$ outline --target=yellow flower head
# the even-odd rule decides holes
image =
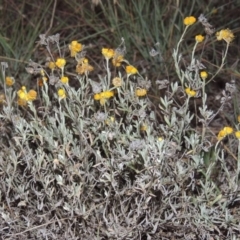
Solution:
[[[126,67],[126,72],[129,76],[130,75],[138,73],[138,71],[134,66],[130,65],[129,65],[127,66]]]
[[[204,36],[202,35],[196,35],[195,38],[196,42],[200,43],[201,42],[204,40]]]
[[[184,19],[184,24],[187,26],[194,24],[196,22],[196,18],[193,16],[189,16],[185,18]]]
[[[110,98],[114,96],[114,92],[112,91],[105,91],[100,93],[101,98]]]
[[[122,62],[123,62],[124,58],[123,55],[115,55],[112,60],[112,64],[116,67],[120,67]]]
[[[231,127],[224,127],[223,129],[219,131],[217,138],[219,141],[221,140],[228,135],[233,133],[233,128]]]
[[[81,43],[79,43],[75,40],[70,43],[72,44],[69,44],[69,46],[71,57],[75,57],[78,52],[82,51],[83,47]]]
[[[12,86],[15,82],[14,78],[12,77],[7,76],[5,79],[5,82],[7,86]]]
[[[231,30],[227,29],[225,29],[221,30],[222,31],[216,33],[217,40],[220,40],[218,41],[223,40],[225,41],[229,44],[234,38],[234,36]]]
[[[236,138],[239,139],[240,139],[240,131],[236,131],[235,134]]]
[[[80,61],[79,61],[76,67],[76,72],[80,74],[88,74],[91,70],[92,72],[94,68],[88,63],[88,59],[86,58],[84,58]]]
[[[112,91],[103,91],[103,92],[95,94],[94,96],[94,100],[99,100],[101,105],[104,105],[107,99],[108,99],[114,96],[114,92]]]
[[[21,86],[23,87],[19,90],[18,90],[17,94],[20,99],[24,99],[27,100],[27,94],[26,87],[25,86]]]
[[[233,132],[233,128],[231,127],[224,127],[223,130],[226,134],[227,135],[234,133]]]
[[[18,105],[24,106],[26,105],[28,101],[32,101],[36,99],[37,97],[37,92],[34,90],[30,90],[28,93],[25,86],[21,86],[23,87],[17,92],[18,98]]]
[[[56,66],[55,62],[51,61],[50,62],[49,61],[47,65],[49,69],[53,70]],[[42,76],[43,76],[46,74],[43,72]]]
[[[201,71],[200,74],[201,78],[204,80],[208,77],[208,73],[205,71]]]
[[[135,90],[135,95],[139,97],[145,96],[147,94],[147,90],[143,88],[139,88]]]
[[[219,131],[219,132],[217,137],[218,141],[222,140],[226,135],[225,131],[223,130]]]
[[[240,116],[239,114],[237,118],[238,122],[239,124],[240,122]]]
[[[189,89],[191,88],[186,88],[185,90],[186,94],[190,97],[194,97],[196,95],[196,91]]]
[[[106,48],[102,48],[102,52],[103,56],[107,59],[111,59],[114,55],[114,53],[115,53],[113,49]]]
[[[66,64],[66,60],[63,58],[58,58],[56,62],[57,63],[55,63],[58,68],[64,68],[64,67]]]
[[[67,76],[63,76],[61,77],[61,81],[63,84],[67,84],[69,82],[69,78]]]
[[[101,95],[98,93],[94,95],[94,100],[100,100],[101,99]]]
[[[27,94],[27,99],[25,100],[29,101],[32,101],[36,99],[37,97],[37,92],[34,90],[29,90],[29,92]]]
[[[114,87],[118,87],[122,86],[122,79],[119,77],[115,77],[114,79],[113,77],[112,83]]]
[[[64,89],[60,88],[59,90],[58,88],[58,95],[60,99],[66,98],[66,94]]]

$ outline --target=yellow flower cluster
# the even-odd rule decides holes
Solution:
[[[139,88],[135,90],[135,95],[139,97],[145,96],[147,94],[147,90],[143,88]]]
[[[69,44],[69,46],[71,57],[75,57],[78,52],[82,51],[83,47],[81,43],[77,43],[79,42],[75,40],[70,43],[72,44]]]
[[[55,65],[59,68],[63,69],[66,64],[66,60],[63,58],[58,58],[56,62],[55,61]]]
[[[193,16],[189,16],[185,18],[184,19],[184,24],[187,26],[194,24],[196,22],[196,18]]]
[[[88,59],[86,58],[81,59],[79,60],[77,65],[76,67],[76,71],[77,73],[82,75],[83,74],[87,74],[92,71],[93,71],[94,68],[90,65]]]
[[[102,53],[104,57],[108,60],[112,58],[112,64],[116,67],[117,67],[121,66],[121,62],[122,63],[124,59],[123,55],[120,54],[114,50],[109,48],[102,48]]]
[[[99,93],[98,93],[94,95],[94,99],[97,100],[99,100],[101,105],[104,105],[107,99],[108,99],[114,96],[114,92],[112,91],[104,91]]]
[[[107,59],[109,59],[113,58],[113,57],[115,53],[113,49],[106,48],[102,48],[102,52],[103,56]]]
[[[130,65],[129,65],[127,66],[126,67],[126,72],[129,76],[130,75],[138,73],[138,71],[134,66]]]
[[[26,106],[27,104],[27,102],[35,100],[37,97],[37,92],[34,90],[29,90],[29,91],[28,93],[25,86],[22,86],[20,90],[17,92],[18,98],[18,104],[21,106]]]
[[[196,91],[189,89],[191,88],[187,88],[186,87],[185,92],[189,97],[194,97],[196,95]]]
[[[233,133],[233,128],[229,127],[224,127],[218,134],[217,139],[220,141],[221,140],[228,135]]]
[[[227,29],[224,29],[216,33],[217,40],[220,40],[218,41],[223,40],[225,41],[229,44],[234,38],[234,36],[231,30]]]

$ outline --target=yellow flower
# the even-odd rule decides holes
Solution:
[[[64,89],[60,88],[59,90],[58,88],[58,95],[60,99],[66,98],[66,94]]]
[[[69,82],[69,78],[65,76],[63,76],[61,77],[61,81],[63,84],[67,84]]]
[[[134,67],[135,66],[130,65],[126,66],[126,73],[129,75],[138,73],[138,70]]]
[[[47,65],[49,69],[53,70],[56,66],[55,62],[51,61],[47,63],[49,64]]]
[[[208,73],[205,71],[201,71],[200,74],[201,78],[204,80],[208,77]]]
[[[37,92],[34,90],[29,90],[29,91],[28,93],[25,86],[21,86],[23,87],[17,92],[18,98],[18,105],[24,106],[26,105],[28,101],[32,101],[36,99],[37,97]]]
[[[100,94],[101,98],[109,98],[114,96],[114,92],[112,91],[105,91],[101,93]]]
[[[88,63],[88,59],[86,58],[85,58],[80,61],[78,63],[76,67],[76,72],[80,74],[88,74],[91,70],[92,72],[94,68]]]
[[[236,131],[235,134],[236,138],[239,139],[240,139],[240,131]]]
[[[70,43],[72,44],[69,44],[69,46],[71,57],[75,57],[78,52],[82,51],[83,47],[81,43],[79,43],[75,40]]]
[[[224,40],[229,44],[234,38],[234,36],[231,30],[227,29],[225,29],[221,30],[222,31],[216,33],[217,40]]]
[[[114,96],[114,92],[112,91],[103,91],[103,92],[95,94],[94,97],[95,100],[99,100],[101,105],[104,105],[107,99],[108,99]]]
[[[184,24],[187,26],[194,24],[196,22],[196,18],[193,16],[189,16],[185,18],[184,19]]]
[[[111,59],[114,55],[114,53],[115,53],[113,49],[106,48],[102,48],[102,52],[103,56],[107,59]]]
[[[186,88],[185,90],[186,94],[190,97],[194,97],[196,95],[196,91],[189,89],[191,88]]]
[[[112,64],[116,67],[120,67],[122,62],[124,59],[123,55],[117,55],[115,56],[114,56],[112,60]]]
[[[14,78],[12,77],[7,76],[5,79],[5,82],[7,86],[12,86],[15,82]]]
[[[196,42],[200,42],[199,43],[203,41],[204,40],[204,36],[202,35],[196,35],[195,38]]]
[[[58,68],[64,68],[64,67],[66,64],[66,60],[63,58],[58,58],[56,62],[57,63],[55,63]]]
[[[117,77],[113,78],[112,82],[114,87],[118,87],[122,86],[122,79],[120,77]]]
[[[224,127],[223,129],[227,135],[234,133],[233,132],[233,128],[231,127]]]
[[[25,86],[21,86],[23,87],[19,90],[18,90],[17,94],[20,99],[25,99],[26,101],[27,97],[27,93],[26,88]]]
[[[94,95],[94,100],[100,100],[101,99],[101,95],[98,93]]]
[[[147,94],[147,90],[143,88],[139,88],[135,90],[135,95],[139,97],[145,96]]]
[[[34,90],[30,90],[27,95],[27,101],[32,101],[36,99],[37,97],[37,92]]]
[[[219,141],[221,140],[228,135],[233,133],[233,128],[229,127],[224,127],[223,129],[219,131],[217,138]]]

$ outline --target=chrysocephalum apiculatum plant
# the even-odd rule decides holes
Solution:
[[[231,151],[240,138],[239,119],[235,126],[222,126],[215,135],[211,129],[211,123],[231,96],[234,86],[224,89],[220,109],[215,112],[208,108],[208,96],[205,88],[223,68],[230,44],[235,37],[230,29],[223,29],[215,34],[218,41],[224,40],[226,44],[221,64],[215,73],[209,73],[196,52],[196,47],[213,38],[214,30],[202,14],[198,20],[205,27],[206,36],[199,34],[193,37],[195,42],[190,59],[183,68],[181,49],[181,45],[188,30],[197,20],[194,16],[186,17],[183,22],[185,26],[183,33],[173,53],[177,80],[156,80],[160,89],[165,89],[165,93],[158,96],[160,102],[159,106],[153,106],[148,96],[152,81],[141,74],[142,70],[137,68],[125,58],[126,48],[123,41],[116,49],[104,46],[101,51],[103,57],[102,74],[93,74],[96,67],[87,52],[88,47],[74,39],[69,44],[69,54],[63,55],[58,34],[52,36],[40,35],[40,44],[45,47],[49,55],[44,64],[31,61],[26,69],[37,82],[28,88],[12,77],[6,63],[2,63],[3,91],[0,96],[2,129],[2,142],[0,155],[1,179],[1,233],[4,238],[17,239],[21,237],[39,239],[53,238],[82,239],[215,239],[215,234],[236,240],[239,235],[239,212],[230,210],[237,202],[238,177],[240,172],[240,156]],[[191,111],[191,106],[196,106],[195,111]],[[161,120],[157,119],[156,114],[161,115]],[[201,105],[195,104],[198,99]],[[196,121],[201,127],[196,127]],[[240,150],[238,142],[238,154]]]

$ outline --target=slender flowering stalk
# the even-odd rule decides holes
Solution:
[[[181,36],[179,41],[177,45],[176,51],[176,55],[178,55],[179,48],[180,44],[183,40],[183,38],[189,26],[190,26],[196,22],[196,18],[193,16],[189,16],[185,18],[184,18],[183,22],[185,23],[183,24],[187,26],[185,28],[182,35]]]
[[[196,50],[197,45],[203,41],[204,40],[204,36],[200,35],[196,35],[195,38],[196,41],[192,52],[192,56],[191,63],[193,64],[194,55]]]
[[[223,29],[225,30],[221,30],[221,31],[216,33],[217,40],[222,41],[220,40],[224,40],[227,43],[225,52],[222,58],[222,62],[220,66],[216,72],[212,77],[207,83],[208,85],[211,82],[222,69],[225,63],[225,61],[228,51],[230,43],[233,41],[234,37],[234,36],[231,30],[227,29]]]

